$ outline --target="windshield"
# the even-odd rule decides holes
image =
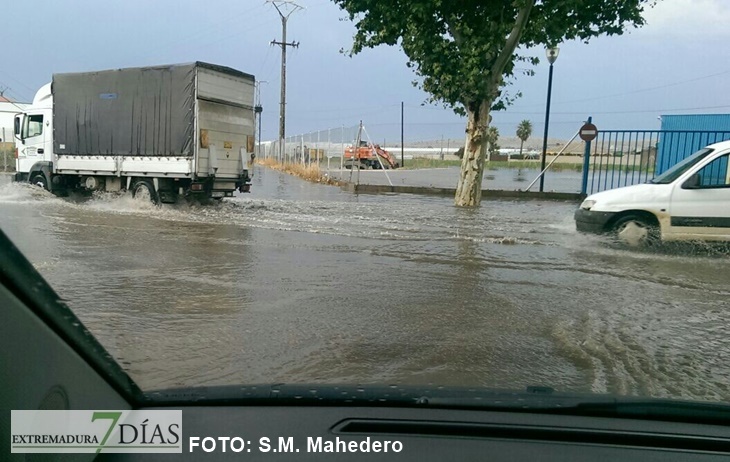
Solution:
[[[696,108],[716,107],[727,83],[708,68],[730,53],[723,44],[725,16],[686,23],[685,13],[702,9],[662,2],[640,11],[628,6],[590,16],[565,6],[558,17],[536,6],[513,55],[496,58],[483,50],[507,47],[504,17],[517,17],[521,2],[504,2],[506,10],[442,11],[461,2],[424,2],[427,13],[400,12],[411,21],[435,20],[432,25],[392,30],[398,20],[349,21],[348,1],[305,1],[287,17],[288,33],[280,37],[281,13],[267,1],[228,2],[214,11],[166,0],[138,8],[121,3],[98,8],[71,7],[62,1],[44,5],[43,35],[67,39],[29,43],[24,21],[7,22],[5,47],[32,56],[0,71],[0,229],[12,240],[87,329],[144,392],[189,388],[280,383],[366,386],[478,387],[517,390],[540,386],[563,392],[730,403],[730,288],[729,170],[726,157],[706,173],[705,185],[671,199],[637,191],[642,210],[615,210],[590,194],[634,184],[670,183],[712,153],[730,146],[730,114],[705,114]],[[12,139],[13,120],[2,115],[25,113],[24,136],[38,135],[32,144]],[[7,18],[37,17],[36,2],[10,2]],[[549,21],[560,50],[545,51],[544,25]],[[68,29],[83,30],[89,41],[67,36]],[[369,49],[346,58],[340,51],[362,48]],[[360,31],[369,24],[381,24],[386,30]],[[578,25],[564,19],[597,16]],[[467,23],[445,27],[453,16]],[[470,42],[454,46],[455,35]],[[661,58],[674,49],[677,59]]]
[[[706,148],[698,151],[675,165],[660,175],[651,180],[651,183],[658,184],[670,184],[703,159],[713,152],[714,149]]]

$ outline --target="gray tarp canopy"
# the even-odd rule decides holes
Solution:
[[[194,152],[195,70],[199,63],[155,67],[122,69],[97,72],[53,75],[52,88],[54,103],[54,149],[57,154],[80,155],[171,156],[192,156]]]

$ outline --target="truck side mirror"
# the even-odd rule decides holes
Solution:
[[[682,184],[682,189],[697,189],[699,188],[701,183],[700,178],[700,174],[696,173],[692,175]]]
[[[20,116],[16,116],[14,119],[14,135],[19,138],[20,136],[20,126],[21,128],[20,120]]]

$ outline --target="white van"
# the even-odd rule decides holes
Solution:
[[[666,241],[677,240],[730,241],[730,140],[707,146],[647,183],[609,190],[587,196],[574,215],[578,231],[600,233],[615,233],[619,239],[631,245],[647,244],[659,239]]]

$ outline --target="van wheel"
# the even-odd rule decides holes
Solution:
[[[621,217],[614,223],[613,232],[620,241],[632,247],[643,247],[655,245],[660,242],[660,234],[659,229],[656,223],[640,215],[626,215]]]
[[[137,180],[132,187],[132,197],[140,201],[150,202],[154,204],[158,204],[159,200],[157,195],[151,182],[147,180]]]
[[[35,173],[31,178],[30,183],[36,186],[38,186],[47,190],[50,190],[48,182],[44,174],[42,173]]]

